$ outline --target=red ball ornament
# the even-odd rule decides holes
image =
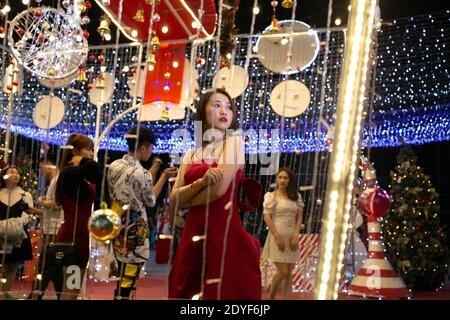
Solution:
[[[389,208],[390,204],[390,197],[388,193],[384,190],[380,188],[370,188],[363,191],[359,198],[359,205],[362,210],[370,216],[377,218],[384,216],[387,212]]]
[[[86,40],[88,38],[90,34],[89,33],[88,31],[84,30],[83,32],[83,36]]]
[[[37,38],[38,41],[42,43],[45,41],[45,35],[44,34],[40,34]]]
[[[78,100],[77,99],[73,99],[72,101],[71,99],[71,104],[72,106],[76,106],[78,104]]]
[[[13,86],[14,85],[11,84],[7,85],[7,89],[8,91],[12,91],[13,90]]]
[[[16,31],[19,35],[20,36],[22,37],[23,36],[25,32],[22,28],[18,28]]]
[[[90,82],[87,86],[87,87],[89,90],[93,88],[95,86],[91,83]]]
[[[85,1],[84,4],[84,6],[87,8],[85,9],[89,9],[93,6],[92,5],[89,1]]]
[[[3,34],[5,32],[4,28],[0,26],[0,34]]]
[[[41,7],[40,9],[39,7],[35,9],[34,13],[35,17],[40,17],[42,16],[42,12]]]
[[[96,58],[95,59],[95,55],[92,54],[89,56],[89,60],[92,62],[94,62]]]
[[[97,58],[99,62],[103,62],[105,60],[104,55],[99,55]]]

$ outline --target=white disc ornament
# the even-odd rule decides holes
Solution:
[[[286,80],[278,84],[272,91],[270,98],[270,102],[271,106],[275,113],[281,116],[286,117],[295,117],[299,115],[305,111],[309,105],[311,100],[310,93],[307,87],[302,83],[298,81],[294,80]]]
[[[219,72],[215,75],[213,80],[212,85],[214,89],[220,88],[225,89],[229,93],[232,98],[236,98],[242,94],[248,86],[249,78],[247,71],[243,68],[236,65],[232,65],[231,68],[225,67],[219,70]]]
[[[263,36],[259,37],[256,45],[258,58],[261,63],[268,69],[275,73],[288,74],[297,73],[307,68],[317,57],[320,47],[320,42],[317,33],[310,28],[310,26],[302,22],[294,20],[278,21],[281,29],[273,33],[270,27],[266,28]]]
[[[145,76],[145,71],[143,70],[138,69],[137,73],[136,74],[130,82],[129,85],[129,89],[130,89],[129,93],[131,97],[144,97],[145,91],[145,85],[146,81]]]
[[[87,56],[88,46],[87,40],[83,35],[83,31],[80,27],[80,16],[66,14],[62,9],[41,7],[39,8],[30,8],[20,13],[11,21],[8,36],[8,41],[12,54],[22,66],[40,78],[49,79],[62,79],[71,75],[76,72],[81,64],[85,62]],[[35,13],[39,9],[39,15]]]
[[[33,112],[33,120],[36,126],[42,129],[49,129],[57,126],[61,122],[64,117],[65,110],[65,106],[63,102],[60,98],[54,96],[50,96],[46,95],[36,105]]]
[[[97,77],[94,82],[94,87],[89,90],[89,95],[91,103],[97,106],[100,106],[104,104],[108,103],[112,96],[114,90],[114,86],[115,80],[112,74],[106,72]],[[103,77],[103,82],[100,86],[101,79],[102,75]]]

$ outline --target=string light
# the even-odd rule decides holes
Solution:
[[[377,82],[372,127],[365,123],[362,146],[381,147],[399,146],[404,143],[417,144],[449,140],[450,114],[450,85],[447,79],[450,38],[446,37],[444,26],[448,23],[450,12],[440,14],[395,20],[392,25],[383,27],[378,36]],[[48,94],[49,89],[40,85],[36,78],[25,72],[24,94],[20,98],[20,107],[15,112],[16,121],[13,127],[13,132],[43,141],[48,138],[49,143],[63,145],[70,133],[79,132],[94,136],[94,126],[83,127],[84,119],[95,119],[95,110],[89,102],[86,86],[77,84],[70,86],[82,93],[77,95],[66,88],[53,90],[56,95],[66,101],[76,99],[78,104],[67,107],[66,118],[62,125],[48,131],[37,129],[32,120],[32,112],[41,95]],[[258,137],[250,137],[246,144],[246,152],[250,154],[265,152],[275,146],[275,150],[290,153],[300,152],[327,151],[326,133],[316,135],[317,114],[320,92],[319,85],[322,53],[311,66],[300,73],[289,77],[305,83],[311,92],[311,105],[301,116],[291,119],[285,119],[285,131],[282,145],[279,140],[267,139],[266,147],[258,145]],[[273,129],[282,127],[280,118],[271,110],[268,91],[283,79],[280,75],[274,74],[264,68],[255,57],[250,60],[248,71],[251,83],[245,93],[242,129],[263,128],[271,135]],[[104,106],[106,112],[117,114],[130,106],[129,83],[134,75],[128,72],[137,61],[131,61],[138,48],[121,46],[119,50],[117,77],[112,103]],[[341,71],[344,40],[343,32],[332,32],[330,42],[330,59],[333,63],[333,70],[327,77],[325,90],[327,99],[324,108],[324,118],[329,123],[334,123],[332,116],[335,112],[339,82],[333,79],[338,79]],[[171,133],[182,126],[182,122],[170,120],[166,122],[153,122],[149,125],[157,134],[158,139],[154,148],[155,152],[170,152],[174,146],[182,151],[194,144],[190,143],[184,147],[183,142],[171,139]],[[123,152],[128,148],[122,134],[135,124],[136,114],[132,112],[116,126],[108,142],[102,141],[101,147]],[[210,87],[210,81],[220,67],[207,59],[215,56],[214,46],[207,42],[198,47],[207,64],[199,71],[199,84],[201,89]],[[249,44],[247,39],[237,38],[235,61],[242,66],[246,58],[239,52]],[[111,72],[114,48],[107,48],[104,55],[107,72]],[[86,71],[95,66],[94,77],[100,66],[88,61]],[[6,128],[6,117],[0,117],[0,128]],[[97,56],[101,48],[93,48],[89,54]],[[185,127],[194,137],[193,126],[189,124]],[[290,130],[290,122],[295,122],[298,129]],[[8,97],[3,93],[0,97],[4,103]],[[240,99],[236,99],[237,110],[240,110]],[[256,37],[252,40],[252,48],[256,46]],[[320,33],[320,39],[324,39],[324,33]],[[191,120],[196,116],[191,111]],[[137,103],[143,100],[138,98]]]

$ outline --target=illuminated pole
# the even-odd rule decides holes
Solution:
[[[369,68],[369,58],[377,0],[352,0],[347,33],[346,51],[344,58],[342,83],[337,108],[337,116],[335,128],[335,141],[331,158],[326,197],[324,217],[322,225],[319,262],[314,291],[314,297],[319,300],[332,299],[337,299],[337,294],[341,272],[346,237],[350,215],[352,194],[356,165],[358,146],[360,135],[363,105],[366,87],[366,80]]]

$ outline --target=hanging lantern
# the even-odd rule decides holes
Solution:
[[[154,54],[160,47],[160,44],[159,39],[155,32],[153,32],[152,34],[151,43],[151,47]]]
[[[110,22],[108,20],[104,19],[102,21],[101,19],[100,25],[97,29],[97,30],[101,37],[105,38],[106,39],[111,39],[111,34],[109,24],[110,26]]]
[[[283,0],[281,6],[286,9],[288,9],[293,8],[293,4],[294,4],[292,0]]]
[[[144,22],[144,10],[142,9],[138,9],[134,17],[133,16],[133,20],[134,20],[141,23]]]

